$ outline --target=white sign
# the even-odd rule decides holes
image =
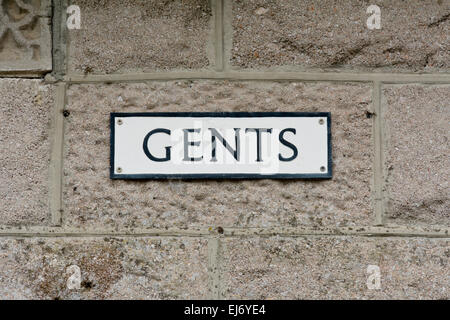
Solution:
[[[180,178],[186,179],[223,178],[332,178],[331,157],[331,113],[272,112],[268,113],[229,112],[231,113],[111,113],[111,159],[110,178],[115,179],[157,179]]]

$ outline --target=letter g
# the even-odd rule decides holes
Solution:
[[[165,157],[163,158],[158,158],[153,156],[150,152],[148,146],[148,141],[150,137],[154,134],[159,133],[164,133],[170,135],[171,131],[167,129],[158,128],[149,132],[145,137],[143,143],[143,149],[146,156],[151,160],[157,162],[161,162],[170,161],[171,155],[171,147],[165,147],[166,153]]]

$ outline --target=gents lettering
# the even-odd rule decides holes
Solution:
[[[213,128],[209,128],[211,131],[212,154],[211,162],[217,162],[216,153],[216,137],[233,156],[238,162],[240,158],[240,136],[239,134],[240,128],[234,128],[235,134],[235,147],[234,151],[231,147],[227,142],[217,130]]]
[[[285,162],[291,161],[295,159],[296,158],[298,154],[298,150],[296,146],[293,144],[289,142],[284,139],[284,133],[287,132],[292,132],[295,136],[296,132],[296,129],[292,128],[287,128],[283,130],[282,130],[279,135],[279,142],[293,150],[293,154],[291,157],[287,158],[283,157],[280,152],[279,156],[279,160]]]
[[[257,157],[256,161],[259,162],[263,162],[261,154],[262,153],[261,146],[261,133],[272,133],[272,128],[248,128],[244,131],[247,133],[248,132],[256,132],[257,142]]]
[[[170,161],[171,155],[171,147],[165,147],[166,153],[165,157],[163,158],[158,158],[153,156],[150,152],[148,147],[148,143],[149,139],[153,134],[160,133],[164,133],[170,135],[171,131],[167,129],[159,128],[158,128],[149,132],[145,137],[143,143],[143,148],[144,152],[149,159],[156,162],[161,162]]]
[[[188,136],[189,133],[200,133],[201,129],[199,128],[197,129],[183,129],[184,135],[184,157],[183,161],[192,161],[190,162],[201,161],[203,158],[203,156],[199,157],[189,157],[189,145],[192,146],[200,146],[201,142],[202,141],[189,141]]]

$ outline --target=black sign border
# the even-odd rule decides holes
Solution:
[[[331,112],[142,112],[130,113],[112,112],[110,115],[110,179],[137,180],[145,179],[150,180],[154,179],[158,180],[173,179],[332,179],[332,163],[331,122]],[[194,118],[211,117],[229,118],[274,117],[327,117],[328,160],[328,171],[325,173],[309,174],[216,174],[124,174],[116,174],[114,169],[115,167],[114,155],[115,151],[115,117],[125,118],[130,117],[190,117]]]

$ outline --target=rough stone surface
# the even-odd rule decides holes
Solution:
[[[206,240],[187,238],[88,238],[81,239],[64,238],[36,238],[32,239],[0,239],[0,299],[204,299],[208,297],[207,251]],[[72,265],[79,266],[81,273],[81,289],[68,289],[67,282],[74,272],[67,268]]]
[[[449,267],[450,243],[448,239],[410,239],[388,238],[330,237],[286,239],[274,238],[244,239],[224,239],[223,257],[224,289],[226,299],[441,299],[448,300],[450,296],[450,274]],[[380,267],[381,286],[379,290],[369,290],[367,286],[368,275],[367,270],[368,265],[376,265]]]
[[[102,1],[78,0],[73,3],[81,7],[82,23],[80,30],[71,30],[70,34],[69,65],[69,71],[87,73],[109,73],[129,71],[144,72],[148,71],[174,69],[198,69],[205,68],[209,65],[208,52],[208,43],[210,35],[211,8],[208,0],[168,1],[151,0],[147,1],[123,0]]]
[[[51,86],[45,85],[39,80],[1,79],[0,84],[0,203],[0,223],[4,225],[35,224],[45,224],[48,219],[48,171],[50,152],[50,116],[53,105],[53,91]]]
[[[373,118],[367,118],[372,107],[370,86],[354,84],[267,82],[180,81],[176,82],[151,82],[146,84],[72,85],[68,91],[68,109],[70,116],[66,118],[65,130],[64,191],[64,224],[72,226],[105,227],[166,227],[253,226],[257,227],[274,226],[343,226],[371,224],[373,220],[371,191],[373,154],[372,127]],[[179,112],[196,111],[205,112],[234,111],[332,111],[332,132],[334,175],[332,180],[309,181],[305,180],[257,180],[137,181],[109,179],[109,112],[145,112]]]
[[[51,0],[28,0],[24,1],[10,0],[5,0],[0,3],[0,72],[16,73],[33,73],[35,72],[40,73],[51,70],[52,66],[50,25]]]
[[[450,115],[449,103],[450,99],[450,86],[436,86],[405,85],[401,86],[386,86],[383,91],[385,110],[387,146],[386,157],[387,179],[387,188],[389,203],[387,216],[389,220],[401,224],[433,224],[450,226],[450,195],[449,188],[450,174],[449,170],[450,164],[450,135],[449,131]]]
[[[339,68],[365,70],[370,69],[405,71],[448,71],[450,66],[449,27],[450,2],[445,0],[407,1],[359,1],[355,0],[339,2],[330,0],[318,1],[310,0],[306,1],[288,0],[269,1],[263,0],[233,0],[233,14],[232,18],[233,36],[231,52],[231,62],[233,66],[247,68],[267,68],[294,65],[300,68]],[[381,10],[381,30],[369,30],[365,24],[369,16],[366,11],[370,4],[377,4]]]

